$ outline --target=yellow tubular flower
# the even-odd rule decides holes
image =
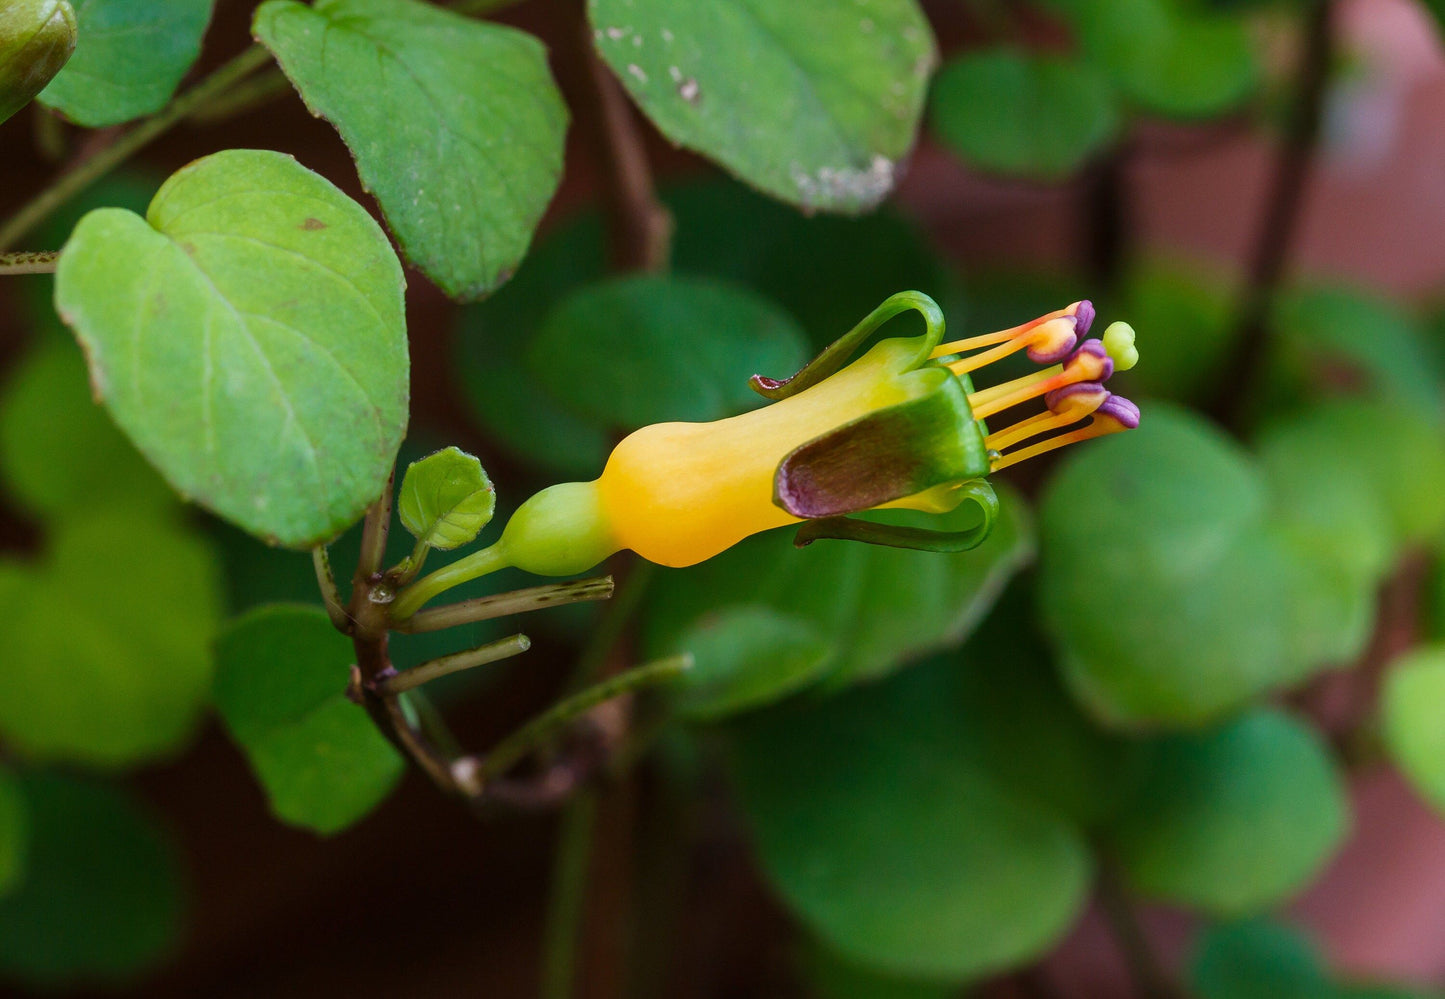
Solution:
[[[830,536],[903,547],[958,551],[978,545],[990,530],[998,505],[984,477],[993,469],[1066,442],[1137,425],[1137,410],[1099,385],[1114,368],[1133,364],[1132,329],[1115,323],[1105,338],[1074,347],[1094,317],[1091,304],[1082,301],[1012,330],[942,345],[942,314],[930,297],[907,291],[892,297],[791,378],[779,381],[755,375],[751,385],[772,403],[757,410],[711,423],[662,423],[641,428],[618,444],[597,480],[556,485],[537,493],[515,512],[496,544],[435,572],[402,591],[392,612],[400,620],[447,587],[507,565],[547,576],[584,572],[617,550],[630,549],[649,561],[673,567],[696,564],[761,531],[800,522],[799,544]],[[947,512],[968,499],[980,507],[983,522],[971,532],[941,533],[854,520],[847,515],[881,507]],[[1023,348],[1037,363],[1063,362],[1032,377],[975,393],[967,372]],[[927,327],[922,335],[882,340],[849,364],[849,359],[878,327],[908,309],[920,312]],[[1051,411],[989,436],[981,417],[1044,395]],[[1082,419],[1088,424],[1018,451],[999,452]]]

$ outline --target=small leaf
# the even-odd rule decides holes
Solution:
[[[1195,11],[1172,0],[1058,0],[1060,5],[1073,13],[1084,52],[1101,65],[1116,85],[1143,110],[1181,118],[1194,118],[1222,114],[1235,108],[1252,95],[1260,85],[1261,69],[1248,26],[1241,18]]]
[[[0,123],[9,118],[38,94],[70,58],[76,43],[76,20],[74,10],[66,0],[8,0],[0,12]]]
[[[119,124],[163,109],[197,57],[212,10],[212,0],[74,0],[79,35],[74,56],[40,96],[40,100],[78,124],[92,128]]]
[[[675,651],[692,653],[695,665],[677,681],[675,704],[680,715],[696,720],[710,720],[764,705],[787,696],[816,679],[834,654],[833,645],[806,622],[762,607],[734,606],[703,618],[676,640]]]
[[[22,787],[14,775],[7,770],[0,770],[0,899],[14,890],[23,876],[29,844],[30,824]]]
[[[6,696],[0,699],[0,733],[12,749],[32,759],[102,766],[128,765],[174,752],[194,731],[210,684],[209,646],[222,598],[212,553],[196,536],[166,524],[118,512],[61,521],[55,525],[45,557],[34,566],[0,562],[0,577],[14,616],[6,638]]]
[[[653,423],[673,421],[706,422],[758,407],[764,402],[746,382],[757,371],[794,370],[807,358],[806,340],[788,314],[748,290],[710,280],[645,276],[615,279],[585,287],[565,299],[547,317],[528,351],[528,365],[537,381],[572,411],[605,425],[629,430]]]
[[[81,351],[60,337],[46,337],[12,372],[0,398],[0,467],[6,490],[33,512],[44,515],[81,515],[116,508],[144,511],[164,510],[177,506],[175,495],[91,398]]]
[[[786,904],[814,932],[849,961],[886,974],[956,981],[1026,960],[1051,946],[1079,913],[1086,896],[1091,864],[1078,832],[1052,812],[993,776],[969,749],[970,712],[950,661],[942,660],[836,697],[757,712],[738,725],[731,743],[732,773],[739,800],[752,828],[762,868]]]
[[[792,547],[792,530],[775,531],[748,539],[716,557],[691,568],[661,572],[643,629],[650,657],[678,647],[678,635],[705,616],[731,605],[760,605],[813,626],[817,633],[834,642],[838,652],[822,681],[830,689],[883,676],[936,649],[961,641],[986,613],[1009,579],[1033,558],[1032,526],[1022,498],[1004,491],[1001,496],[1001,513],[989,538],[973,551],[947,555],[829,540],[820,541],[800,551]],[[970,508],[943,515],[890,512],[876,516],[884,522],[945,531],[973,528],[978,514]]]
[[[448,550],[470,542],[492,518],[495,508],[495,490],[477,458],[451,446],[410,464],[403,479],[398,501],[399,516],[406,529],[421,542],[432,548]]]
[[[1048,181],[1068,176],[1112,141],[1119,128],[1119,115],[1113,92],[1089,65],[1066,58],[1035,55],[999,48],[966,53],[948,63],[935,81],[930,108],[931,119],[943,143],[981,170]]]
[[[263,539],[298,548],[328,540],[355,521],[382,490],[407,423],[408,361],[400,266],[376,222],[331,184],[281,153],[232,149],[196,161],[174,174],[153,199],[145,221],[121,209],[100,209],[84,217],[64,249],[56,280],[56,307],[87,350],[93,387],[118,424],[175,488]]]
[[[513,274],[561,177],[567,110],[547,68],[545,47],[534,37],[504,25],[481,22],[413,0],[322,0],[311,7],[289,0],[272,0],[258,8],[255,19],[256,36],[271,49],[313,113],[332,121],[350,149],[365,187],[375,195],[407,256],[453,298],[472,299],[493,291]]]
[[[334,630],[322,609],[299,606],[273,605],[256,608],[228,625],[217,639],[216,705],[230,733],[246,753],[269,798],[273,813],[282,821],[326,835],[338,832],[357,822],[387,797],[405,770],[403,760],[372,723],[363,709],[347,700],[344,694],[354,656],[350,642]]]
[[[1421,796],[1440,812],[1445,813],[1445,646],[1436,645],[1415,650],[1393,665],[1387,677],[1382,704],[1384,734],[1390,755]]]
[[[156,962],[173,944],[181,928],[184,905],[180,873],[171,845],[148,813],[119,790],[94,782],[37,774],[22,779],[22,790],[31,825],[30,847],[25,873],[17,889],[0,900],[0,975],[51,989],[64,985],[128,979]]]
[[[1106,836],[1106,849],[1118,859],[1132,888],[1142,894],[1224,916],[1245,915],[1279,903],[1307,884],[1338,846],[1347,831],[1349,815],[1343,784],[1317,732],[1279,712],[1258,709],[1212,731],[1163,737],[1153,747],[1149,769],[1114,819]]]
[[[1335,995],[1317,947],[1303,933],[1291,927],[1263,920],[1253,920],[1213,927],[1204,935],[1192,968],[1193,991],[1202,999],[1332,999]]]
[[[912,147],[928,78],[938,58],[929,24],[914,0],[874,0],[866,8],[824,0],[786,3],[760,3],[744,0],[679,5],[668,0],[588,0],[596,49],[652,122],[674,143],[700,152],[767,194],[807,209],[860,213],[873,207],[892,191],[899,173],[898,163]]]
[[[1284,294],[1276,304],[1274,348],[1274,392],[1290,401],[1318,393],[1319,384],[1342,385],[1357,394],[1362,389],[1377,401],[1416,410],[1427,419],[1438,422],[1445,411],[1439,386],[1445,372],[1429,350],[1431,333],[1396,301],[1364,289],[1333,286],[1307,286]]]

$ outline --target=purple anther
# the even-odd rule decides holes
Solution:
[[[1081,338],[1087,334],[1096,315],[1096,311],[1091,301],[1082,299],[1077,306],[1074,317],[1076,335]]]
[[[1083,342],[1064,363],[1065,370],[1081,355],[1090,354],[1101,362],[1101,370],[1093,380],[1100,382],[1106,381],[1112,374],[1114,369],[1113,361],[1100,339],[1088,339]]]
[[[1111,394],[1099,407],[1096,411],[1096,416],[1106,416],[1113,419],[1126,429],[1134,429],[1138,427],[1140,420],[1140,411],[1137,405],[1122,396]]]
[[[1045,404],[1052,413],[1059,414],[1082,403],[1092,402],[1084,412],[1092,412],[1110,395],[1101,383],[1093,382],[1077,382],[1047,393],[1044,397]],[[1080,396],[1093,396],[1092,400],[1075,398]]]
[[[1078,338],[1075,331],[1074,322],[1071,317],[1058,317],[1035,328],[1029,335],[1040,338],[1032,341],[1026,351],[1027,356],[1036,363],[1043,365],[1056,363],[1069,355],[1077,343]]]

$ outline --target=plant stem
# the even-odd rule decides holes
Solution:
[[[691,654],[682,654],[635,667],[583,690],[557,703],[498,744],[480,763],[479,776],[483,783],[504,773],[535,749],[545,744],[576,718],[605,701],[669,681],[692,667]]]
[[[313,566],[328,615],[334,627],[345,634],[350,634],[352,622],[341,599],[332,569],[327,548],[323,544],[312,549]]]
[[[1174,986],[1155,953],[1115,870],[1106,863],[1101,869],[1098,879],[1098,898],[1102,910],[1140,995],[1146,999],[1181,999],[1181,992]]]
[[[410,669],[391,675],[379,682],[378,686],[385,694],[400,694],[438,678],[521,654],[531,648],[531,641],[526,635],[518,634],[465,651],[437,658]]]
[[[471,599],[429,610],[419,611],[395,625],[395,630],[405,633],[428,632],[500,617],[579,602],[605,600],[611,597],[614,591],[613,577],[606,576],[534,587]]]
[[[17,252],[0,254],[0,276],[54,273],[57,268],[60,254],[53,251],[40,251],[36,252]]]
[[[453,587],[507,567],[511,565],[503,547],[498,542],[438,569],[400,590],[391,608],[392,620],[400,625],[430,599]]]
[[[273,67],[230,89],[226,93],[194,110],[188,117],[189,122],[202,125],[210,125],[220,123],[264,105],[275,99],[291,92],[292,86],[289,80],[278,67]]]
[[[576,952],[580,933],[596,824],[597,799],[594,791],[582,791],[569,802],[563,814],[559,829],[544,927],[540,994],[543,999],[570,999],[575,979]]]
[[[363,523],[363,532],[357,570],[358,585],[369,584],[380,575],[384,560],[390,524],[393,480],[395,475],[388,477],[381,495],[368,507]]]
[[[671,213],[657,198],[652,174],[636,116],[623,89],[592,47],[590,27],[584,18],[582,25],[584,57],[594,84],[587,95],[595,99],[594,112],[601,129],[603,150],[608,172],[610,197],[609,208],[615,232],[611,241],[615,266],[622,271],[662,272],[666,270],[670,259],[673,224]]]
[[[1299,225],[1319,139],[1325,94],[1335,47],[1332,22],[1333,0],[1313,0],[1306,15],[1304,45],[1299,68],[1296,99],[1292,106],[1270,186],[1265,212],[1237,313],[1231,351],[1222,369],[1228,376],[1218,380],[1219,389],[1208,410],[1226,426],[1237,427],[1263,369],[1267,354],[1269,316]]]
[[[115,142],[76,164],[63,174],[51,185],[27,203],[0,228],[0,252],[28,234],[67,201],[123,162],[140,149],[264,64],[271,57],[266,49],[257,44],[251,46],[177,97],[163,110],[120,135]]]

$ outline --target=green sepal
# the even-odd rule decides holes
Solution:
[[[65,0],[7,0],[0,8],[0,122],[6,120],[32,100],[66,64],[74,50],[77,36],[77,22],[71,5]]]
[[[906,291],[892,295],[846,334],[826,348],[791,377],[779,380],[756,374],[749,381],[750,387],[764,397],[774,401],[792,396],[822,381],[842,368],[869,336],[890,319],[910,309],[918,311],[925,321],[925,332],[919,339],[918,353],[912,361],[913,365],[923,363],[942,340],[945,324],[941,309],[930,296],[916,291]]]
[[[979,478],[990,471],[988,450],[961,383],[944,368],[914,374],[936,378],[938,387],[917,398],[866,414],[797,447],[780,462],[774,477],[774,502],[789,513],[807,519],[831,517],[877,507],[944,484]]]
[[[880,523],[849,517],[833,517],[804,521],[794,538],[795,547],[801,548],[821,539],[851,540],[881,546],[944,553],[958,553],[976,548],[989,536],[999,511],[999,503],[991,486],[985,479],[975,479],[961,485],[962,497],[978,506],[983,515],[982,523],[967,531],[949,532]]]

